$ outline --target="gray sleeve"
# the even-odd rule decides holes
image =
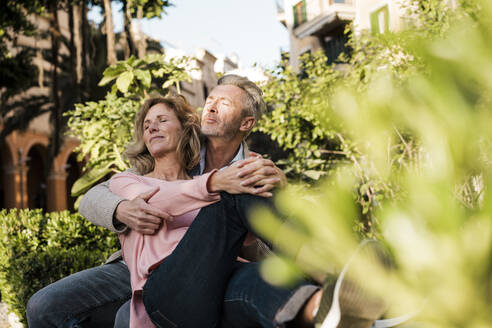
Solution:
[[[115,227],[114,214],[119,203],[125,199],[122,198],[112,193],[109,189],[109,181],[106,181],[91,188],[82,198],[79,208],[81,215],[94,224],[100,226],[104,227],[114,232],[120,233],[126,230],[127,227],[121,223],[116,226]]]

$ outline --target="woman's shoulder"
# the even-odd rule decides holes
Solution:
[[[135,172],[136,171],[131,170],[127,170],[116,174],[111,177],[111,179],[124,178],[128,178],[139,179],[143,177]]]
[[[116,174],[111,177],[110,182],[123,181],[128,182],[132,182],[149,183],[149,181],[146,177],[139,174],[132,170],[127,170],[123,172],[121,172]]]
[[[112,179],[116,179],[123,180],[130,182],[130,181],[139,182],[151,185],[162,184],[169,184],[178,185],[188,180],[177,180],[169,181],[162,179],[157,178],[150,176],[145,175],[141,175],[133,171],[128,170],[117,174],[112,177]]]

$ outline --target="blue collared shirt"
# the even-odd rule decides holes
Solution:
[[[199,167],[198,165],[191,170],[190,175],[191,177],[203,174],[205,169],[206,148],[205,145],[201,147],[200,154],[200,158]],[[245,153],[245,148],[242,143],[241,143],[237,153],[236,154],[229,164],[219,169],[219,171],[224,169],[228,166],[237,161],[242,160],[246,158]]]

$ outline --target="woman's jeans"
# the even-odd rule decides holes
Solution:
[[[237,268],[236,259],[249,228],[247,217],[247,212],[257,205],[270,205],[269,199],[248,195],[232,195],[225,193],[221,193],[221,201],[203,208],[199,213],[185,235],[171,255],[156,269],[152,272],[143,289],[143,299],[146,310],[153,322],[159,327],[219,327],[224,296],[232,271]],[[275,317],[287,298],[292,294],[292,290],[279,290],[281,296],[275,301],[266,297],[265,303],[255,305],[264,307],[264,318],[269,321],[268,326],[272,326]],[[245,280],[240,283],[249,284]],[[249,286],[250,290],[256,286]]]

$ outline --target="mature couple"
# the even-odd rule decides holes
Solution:
[[[124,261],[115,255],[105,265],[73,274],[38,291],[28,302],[27,313],[29,327],[111,327],[148,327],[314,327],[315,321],[322,322],[332,304],[334,283],[327,283],[323,288],[305,281],[292,288],[280,288],[269,285],[259,276],[258,263],[241,261],[238,257],[242,246],[255,240],[245,214],[255,204],[268,204],[272,189],[285,183],[285,175],[270,161],[250,154],[243,141],[265,109],[261,90],[248,79],[234,75],[225,75],[207,98],[202,114],[201,127],[195,112],[182,97],[153,98],[146,101],[138,113],[135,125],[135,136],[126,153],[135,170],[115,175],[109,182],[95,187],[88,192],[81,203],[80,211],[90,221],[119,233]],[[384,313],[385,305],[376,299],[341,297],[341,327],[368,327]],[[347,285],[341,288],[352,294],[354,289]],[[207,139],[200,143],[200,132]]]

